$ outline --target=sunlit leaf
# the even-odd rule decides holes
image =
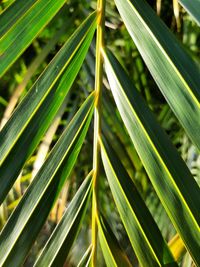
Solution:
[[[126,255],[122,250],[119,245],[117,240],[109,225],[106,221],[105,218],[101,217],[100,220],[98,217],[98,224],[99,236],[101,248],[103,252],[107,267],[112,267],[116,266],[125,267],[130,267],[132,266],[129,261]]]
[[[200,149],[200,136],[199,132],[200,126],[200,92],[199,88],[200,78],[200,72],[198,67],[186,53],[181,45],[178,41],[154,12],[145,0],[136,1],[138,0],[115,0],[116,5],[129,32],[142,56],[154,79],[158,85],[162,93],[168,102],[171,108],[195,145]]]
[[[49,155],[45,163],[39,171],[20,202],[3,229],[0,235],[0,242],[1,246],[0,253],[0,266],[10,266],[14,262],[16,267],[21,265],[26,256],[27,253],[35,240],[60,192],[75,163],[85,138],[93,113],[95,99],[93,94],[91,94],[81,107],[65,130],[57,143]]]
[[[1,189],[0,194],[0,203],[2,202],[18,175],[25,162],[30,156],[40,141],[43,135],[51,123],[53,119],[63,102],[80,69],[94,34],[96,23],[96,13],[94,13],[86,19],[58,53],[39,78],[24,98],[0,133],[0,185]]]
[[[92,254],[92,246],[91,244],[84,254],[81,259],[77,266],[78,267],[89,267],[90,265],[91,258]]]
[[[33,0],[29,1],[25,0],[17,0],[0,16],[0,62],[1,60],[0,69],[0,78],[9,67],[21,54],[28,46],[39,33],[48,23],[55,15],[61,8],[64,4],[66,0],[56,0],[58,1],[50,0]]]
[[[200,242],[200,229],[199,231],[200,217],[199,209],[200,203],[200,190],[197,184],[186,165],[176,150],[171,143],[168,137],[159,125],[151,112],[119,63],[109,50],[104,56],[106,67],[106,71],[113,95],[118,108],[125,125],[153,185],[164,207],[170,218],[197,264],[200,262],[200,256],[199,252]]]
[[[34,266],[36,267],[51,266],[63,266],[64,263],[67,257],[73,243],[80,229],[82,220],[84,216],[86,210],[90,195],[91,191],[92,179],[92,171],[85,180],[75,195],[66,211],[61,220],[50,237],[48,241],[38,259]]]
[[[186,249],[182,240],[178,234],[176,234],[168,243],[169,246],[172,253],[174,257],[177,261],[181,259],[182,256],[186,253]]]
[[[117,157],[109,144],[104,140],[101,144],[101,150],[103,162],[106,174],[117,208],[130,240],[133,248],[136,254],[141,265],[146,267],[151,266],[177,266],[159,230],[150,213],[139,194],[131,179],[128,175],[126,171],[120,161]]]

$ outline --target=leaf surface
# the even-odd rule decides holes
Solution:
[[[100,243],[106,263],[107,267],[118,267],[116,266],[125,267],[130,267],[132,266],[129,261],[126,255],[122,250],[119,245],[117,240],[109,225],[103,217],[99,218],[101,219],[98,218],[98,230]]]
[[[90,245],[82,257],[77,266],[78,267],[89,267],[90,265],[92,254],[92,245]]]
[[[61,49],[36,82],[24,98],[0,133],[0,189],[0,204],[3,200],[12,186],[25,162],[31,155],[37,146],[43,135],[50,125],[54,117],[57,113],[64,100],[80,69],[92,40],[96,26],[96,13],[94,13],[87,18]]]
[[[118,158],[115,154],[110,145],[104,140],[103,143],[101,140],[101,150],[104,167],[108,180],[116,205],[125,228],[131,242],[133,248],[136,254],[141,265],[145,267],[150,266],[177,266],[158,228],[145,204],[139,194],[131,179],[125,170],[123,166]]]
[[[199,88],[200,80],[200,70],[188,55],[175,37],[150,7],[145,0],[136,1],[138,0],[114,0],[123,20],[131,36],[143,58],[154,79],[168,103],[194,144],[200,149],[200,136],[199,132],[200,126],[200,92]]]
[[[35,240],[58,196],[75,163],[85,138],[93,114],[95,98],[93,93],[91,94],[82,105],[81,107],[63,133],[48,157],[44,164],[39,171],[20,202],[3,229],[0,235],[0,242],[1,246],[0,255],[0,266],[11,266],[14,261],[16,267],[20,266],[25,258],[31,246]]]
[[[179,0],[179,2],[189,13],[194,19],[200,27],[200,11],[199,13],[200,7],[200,0],[194,0],[190,1],[186,0]]]
[[[153,185],[166,211],[194,259],[199,265],[200,259],[199,249],[200,245],[200,215],[199,211],[200,203],[200,190],[197,184],[186,165],[179,155],[166,134],[159,125],[151,112],[119,63],[109,50],[106,55],[104,52],[106,71],[113,95],[119,111],[130,136]]]
[[[24,1],[18,0],[5,11],[2,16],[3,16],[0,20],[0,29],[3,28],[0,32],[0,78],[5,72],[23,52],[27,48],[40,32],[49,22],[56,14],[66,2],[65,0],[48,0]]]
[[[92,171],[81,185],[81,186],[72,200],[61,220],[50,237],[48,241],[34,266],[36,267],[51,266],[63,266],[73,243],[80,229],[82,220],[84,216],[91,193],[92,177]]]

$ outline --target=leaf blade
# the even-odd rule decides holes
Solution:
[[[198,133],[200,128],[200,100],[199,83],[200,71],[196,65],[186,53],[173,35],[156,15],[145,1],[127,0],[123,1],[115,0],[116,4],[124,22],[130,34],[142,56],[153,77],[165,98],[168,102],[171,108],[195,145],[200,149],[200,137]]]
[[[84,216],[87,206],[91,194],[92,176],[92,171],[86,178],[77,192],[66,211],[61,220],[50,237],[45,246],[34,265],[35,267],[46,266],[59,266],[63,265],[66,259],[72,245],[79,231],[81,222]]]
[[[47,129],[62,103],[77,75],[83,62],[90,44],[92,40],[96,25],[96,14],[94,11],[77,30],[74,34],[66,43],[60,51],[55,57],[24,98],[0,133],[0,185],[2,189],[0,192],[0,204],[2,202],[18,175],[24,163],[33,152],[43,135]]]
[[[16,1],[11,5],[1,14],[0,19],[0,40],[6,32],[7,31],[23,16],[32,5],[33,3],[37,1],[38,0],[31,0],[29,1],[23,0],[19,1],[20,0]]]
[[[157,123],[152,113],[143,101],[141,97],[130,81],[125,72],[111,52],[107,52],[104,56],[106,67],[106,71],[113,95],[118,108],[129,134],[153,185],[162,203],[175,227],[184,241],[195,261],[199,262],[199,256],[198,249],[200,240],[199,235],[199,223],[200,219],[198,210],[200,199],[199,188],[187,167],[173,146],[165,133]],[[184,225],[181,224],[184,220]]]
[[[189,1],[183,0],[179,0],[179,2],[189,13],[194,19],[199,26],[200,26],[200,17],[199,13],[200,7],[200,1],[198,0]]]
[[[163,266],[169,264],[169,266],[177,266],[158,228],[151,215],[139,194],[131,179],[128,175],[123,166],[118,158],[115,154],[110,145],[105,141],[101,141],[101,151],[103,163],[106,174],[116,205],[125,228],[131,242],[133,248],[137,256],[139,261],[142,266]]]
[[[56,199],[72,169],[82,146],[84,140],[93,114],[95,98],[93,93],[86,100],[63,133],[61,137],[49,155],[46,161],[27,190],[25,194],[2,231],[0,235],[1,250],[0,251],[0,262],[1,266],[7,266],[14,261],[16,266],[20,266],[37,235],[44,223]]]
[[[15,16],[16,20],[15,24],[11,23],[10,28],[6,25],[7,31],[1,36],[0,43],[0,59],[1,63],[0,68],[0,78],[4,74],[11,64],[15,63],[14,62],[28,46],[32,41],[39,33],[48,23],[55,15],[61,8],[65,2],[64,0],[60,0],[56,1],[48,0],[49,1],[43,0],[31,1],[32,5],[26,5],[26,9],[24,9],[23,5],[19,4],[20,0],[13,5],[11,5],[9,9],[5,11],[4,16],[7,20],[6,14],[8,13],[8,19],[14,13],[14,9],[19,5],[22,10],[18,10],[21,17]]]
[[[129,261],[126,255],[119,246],[118,241],[115,236],[110,227],[104,218],[97,219],[98,225],[99,237],[101,248],[102,249],[105,260],[108,267],[120,266],[123,267],[130,267],[132,266]]]
[[[82,257],[77,266],[78,267],[89,267],[92,255],[92,245],[90,245]]]

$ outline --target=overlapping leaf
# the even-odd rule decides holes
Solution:
[[[180,4],[188,11],[195,20],[200,27],[200,0],[194,0],[190,1],[186,0],[179,0]]]
[[[0,17],[0,55],[0,78],[9,67],[21,54],[38,34],[42,30],[61,8],[64,4],[66,0],[37,0],[25,1],[17,0],[14,4],[9,7]]]
[[[124,267],[130,267],[132,266],[129,261],[126,255],[122,250],[119,245],[117,240],[109,225],[103,217],[102,216],[100,220],[98,217],[98,230],[100,243],[106,263],[107,267],[119,267],[117,266]]]
[[[200,256],[199,252],[200,242],[200,232],[199,228],[200,220],[199,208],[200,204],[200,191],[198,186],[184,162],[178,154],[165,133],[157,123],[152,113],[142,99],[137,90],[132,84],[120,64],[110,52],[104,53],[106,67],[106,71],[114,98],[122,118],[125,124],[129,134],[157,193],[173,223],[187,247],[196,263],[200,264]]]
[[[93,113],[95,99],[93,94],[91,94],[81,107],[68,126],[51,152],[46,161],[27,190],[24,196],[11,216],[9,220],[3,229],[0,235],[0,242],[1,246],[0,253],[0,266],[12,266],[14,261],[16,267],[21,265],[27,253],[44,223],[58,195],[62,188],[74,165],[86,135]]]
[[[92,255],[92,246],[91,244],[84,254],[81,259],[77,266],[78,267],[89,267],[90,265],[90,263]]]
[[[178,266],[174,261],[172,256],[159,230],[150,213],[145,205],[136,188],[124,168],[119,159],[116,157],[114,152],[111,148],[106,141],[101,142],[101,150],[104,167],[113,196],[121,218],[135,252],[142,266],[164,266],[168,264],[168,266]]]
[[[0,16],[0,41],[6,32],[7,31],[15,25],[20,18],[25,15],[25,14],[29,9],[37,0],[28,0],[30,1],[24,0],[16,0],[12,5],[8,6],[8,7]]]
[[[197,66],[185,52],[177,40],[160,19],[156,15],[145,0],[136,1],[138,0],[115,0],[117,7],[128,30],[143,58],[160,89],[170,106],[189,136],[196,146],[200,149],[200,136],[199,132],[200,126],[200,92],[199,88],[200,78],[200,72]]]
[[[91,191],[92,177],[92,171],[85,180],[79,189],[71,202],[59,224],[58,224],[48,241],[38,259],[34,266],[36,267],[51,266],[63,266],[64,263],[67,257],[71,247],[79,231],[81,224],[83,218],[86,210]]]
[[[13,114],[12,116],[0,133],[0,185],[1,189],[0,194],[0,203],[2,202],[18,175],[20,170],[27,159],[32,153],[41,139],[61,105],[79,71],[85,57],[94,33],[96,25],[96,13],[91,14],[72,36],[55,57],[36,82]]]

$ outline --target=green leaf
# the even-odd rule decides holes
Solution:
[[[200,191],[198,186],[186,165],[179,155],[176,149],[174,148],[166,134],[159,125],[150,110],[144,102],[137,90],[132,84],[127,75],[119,63],[109,51],[106,55],[104,52],[106,71],[114,98],[125,125],[137,151],[153,185],[163,205],[175,227],[184,241],[194,260],[199,264],[200,260],[199,248],[200,246],[200,233],[199,229],[200,215],[199,211],[200,203]]]
[[[126,255],[122,250],[118,243],[118,241],[111,229],[109,225],[103,217],[103,216],[99,219],[98,217],[98,231],[101,248],[103,252],[104,258],[106,262],[107,267],[118,267],[116,266],[125,267],[130,267],[132,266],[129,261]]]
[[[75,195],[66,211],[61,220],[50,237],[48,241],[38,259],[34,266],[36,267],[51,266],[63,266],[73,243],[80,229],[82,220],[84,216],[91,193],[92,177],[92,171],[87,177]]]
[[[93,37],[96,25],[96,13],[94,13],[86,19],[58,53],[39,78],[19,105],[8,122],[0,133],[0,189],[0,203],[1,203],[12,186],[25,162],[33,152],[58,111],[64,100],[81,67]]]
[[[115,0],[116,5],[129,32],[143,58],[153,77],[170,106],[189,136],[196,146],[200,149],[200,136],[199,132],[200,126],[200,92],[199,88],[200,78],[200,72],[197,66],[182,48],[178,41],[144,0],[136,1],[138,0]]]
[[[93,114],[95,98],[92,93],[83,104],[66,129],[53,149],[42,167],[27,190],[25,194],[0,234],[0,242],[1,246],[0,253],[0,266],[12,266],[14,261],[16,267],[21,265],[27,254],[31,246],[35,240],[60,192],[74,165],[84,140]]]
[[[2,39],[3,35],[13,27],[18,20],[20,20],[31,7],[33,4],[37,2],[37,0],[28,0],[30,1],[24,0],[16,0],[13,4],[8,7],[0,16],[0,40]]]
[[[102,142],[101,140],[101,151],[104,167],[113,196],[114,199],[121,218],[134,250],[136,254],[141,265],[145,267],[154,266],[177,266],[159,230],[150,213],[129,176],[120,161],[117,157],[109,144],[105,140]]]
[[[86,252],[85,252],[77,266],[78,267],[89,267],[90,265],[90,263],[92,255],[92,245],[90,245]]]
[[[3,28],[0,32],[0,59],[1,63],[0,68],[0,78],[9,67],[22,53],[39,33],[48,23],[50,21],[66,2],[65,0],[56,0],[58,1],[50,0],[44,0],[30,1],[18,0],[3,13],[3,16],[0,21],[0,29]]]
[[[126,148],[123,143],[122,144],[120,140],[118,137],[111,129],[108,125],[105,120],[102,120],[102,130],[103,136],[105,136],[108,141],[113,144],[113,149],[119,153],[121,157],[122,162],[127,170],[127,169],[131,171],[131,172],[135,172],[135,169],[126,149]]]
[[[200,26],[200,11],[199,13],[200,7],[200,0],[178,0],[181,5],[185,8],[194,19],[199,26]]]

